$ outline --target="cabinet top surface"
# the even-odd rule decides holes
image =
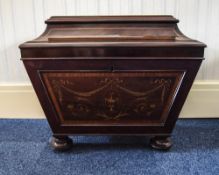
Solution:
[[[45,21],[47,27],[44,33],[39,37],[33,40],[20,45],[20,48],[45,47],[119,47],[123,46],[132,47],[201,47],[205,47],[205,44],[195,40],[190,39],[181,33],[177,26],[178,20],[172,16],[73,16],[54,16],[49,19]]]
[[[47,24],[52,23],[76,23],[81,22],[79,23],[88,22],[92,22],[96,23],[100,22],[104,22],[108,23],[113,22],[160,22],[177,23],[178,21],[178,20],[172,16],[166,15],[162,16],[53,16],[49,19],[45,21]]]

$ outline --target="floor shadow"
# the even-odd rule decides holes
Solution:
[[[149,138],[144,136],[104,136],[104,140],[104,141],[99,142],[103,137],[101,136],[81,136],[81,139],[77,139],[79,140],[73,145],[72,149],[67,152],[69,153],[76,154],[94,152],[99,151],[97,152],[106,151],[116,151],[143,150],[150,150],[152,149],[148,146],[149,144]],[[83,139],[83,142],[86,141],[86,143],[83,143],[79,141]],[[78,137],[72,137],[73,140]],[[96,143],[95,141],[96,139]]]
[[[207,150],[214,149],[219,149],[219,120],[194,120],[189,119],[185,120],[180,120],[178,121],[174,130],[172,138],[173,142],[173,146],[170,152],[188,152],[195,149],[203,149]],[[121,150],[136,149],[151,150],[149,144],[149,138],[144,136],[74,136],[73,139],[75,144],[71,152],[76,153],[92,151],[113,149],[114,150]],[[43,143],[48,142],[49,138],[52,134],[45,120],[0,120],[0,142],[9,142],[13,141],[18,142],[30,142]]]

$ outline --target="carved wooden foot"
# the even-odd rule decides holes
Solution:
[[[154,137],[150,140],[150,144],[152,148],[162,150],[166,150],[170,149],[172,145],[171,138],[166,136],[167,137],[163,136],[156,136]]]
[[[50,140],[50,144],[52,148],[56,151],[66,151],[71,149],[73,144],[72,140],[67,136],[53,136]]]

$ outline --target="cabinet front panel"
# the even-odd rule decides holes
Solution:
[[[97,71],[41,71],[40,74],[42,81],[48,93],[48,96],[53,105],[62,125],[124,125],[163,125],[167,118],[175,97],[184,75],[184,71],[169,71],[160,70],[156,71],[115,71],[111,72]]]

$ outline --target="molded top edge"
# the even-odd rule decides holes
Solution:
[[[179,21],[179,20],[170,15],[163,15],[161,16],[157,15],[152,15],[148,16],[149,15],[145,16],[53,16],[49,18],[49,19],[44,22],[47,24],[56,24],[63,23],[61,24],[76,23],[113,23],[122,22],[127,23],[131,22],[136,23],[140,22],[147,23],[178,23]]]

